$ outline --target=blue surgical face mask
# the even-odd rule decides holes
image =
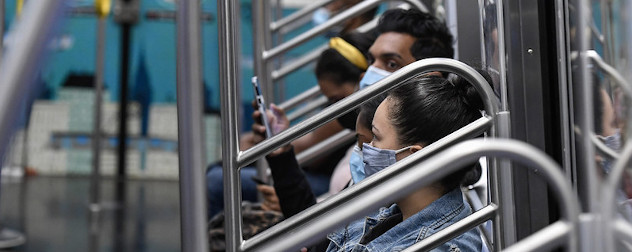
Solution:
[[[368,177],[393,164],[397,162],[396,155],[411,148],[412,146],[405,147],[398,150],[393,150],[381,149],[370,145],[365,143],[362,150],[364,163],[364,168],[365,176]]]
[[[322,7],[321,7],[314,12],[312,16],[312,21],[315,27],[326,22],[330,18],[331,14],[326,8]]]
[[[363,154],[361,149],[356,145],[354,147],[350,157],[349,163],[351,175],[354,183],[355,185],[365,178],[364,164],[363,159]]]
[[[369,66],[360,82],[360,89],[363,89],[373,84],[391,74],[391,72],[372,66]]]

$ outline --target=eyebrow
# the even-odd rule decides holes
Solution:
[[[389,52],[383,53],[379,55],[376,57],[369,51],[367,53],[367,58],[395,58],[403,59],[403,58],[400,54],[393,52]]]
[[[378,132],[379,134],[379,130],[376,126],[375,128],[375,125],[372,124],[372,130],[375,130],[377,134]]]
[[[403,58],[400,54],[396,53],[384,53],[379,55],[381,56],[379,57],[386,58],[396,58],[403,59]]]

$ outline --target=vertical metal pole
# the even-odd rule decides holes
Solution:
[[[511,163],[506,160],[501,160],[495,159],[491,162],[492,166],[490,177],[491,193],[492,201],[500,206],[499,213],[495,218],[494,223],[494,250],[498,251],[516,242],[514,198],[511,167]],[[511,125],[509,112],[507,110],[508,105],[507,92],[507,79],[506,74],[507,68],[505,59],[506,55],[505,44],[505,36],[504,11],[503,0],[496,1],[497,25],[498,56],[499,60],[498,65],[500,86],[501,104],[500,113],[496,115],[494,130],[496,131],[494,137],[503,138],[510,138],[510,133]]]
[[[220,82],[222,126],[222,148],[224,195],[225,229],[226,251],[240,251],[242,240],[241,205],[241,193],[238,160],[239,151],[238,140],[238,116],[240,96],[239,88],[240,82],[239,62],[241,56],[240,52],[239,21],[239,2],[230,0],[218,0],[218,28],[219,52]]]
[[[577,9],[575,23],[577,26],[576,43],[579,47],[575,49],[579,52],[578,65],[576,77],[574,81],[576,87],[574,97],[576,97],[574,106],[577,106],[576,121],[581,130],[581,134],[577,139],[577,159],[578,187],[583,212],[597,213],[601,209],[599,205],[601,201],[598,197],[598,191],[600,187],[600,183],[595,160],[595,151],[592,143],[590,137],[594,130],[593,94],[591,72],[589,66],[589,60],[586,54],[589,48],[590,33],[586,32],[585,28],[589,26],[592,21],[592,14],[590,2],[586,0],[578,0],[575,5]],[[592,246],[584,251],[599,251],[602,243],[601,239],[597,236],[590,236],[588,237],[582,237],[586,244]],[[593,221],[593,230],[597,230],[597,234],[602,234],[602,228],[606,227],[599,221]]]
[[[32,72],[39,67],[42,61],[41,56],[45,50],[50,37],[53,35],[53,30],[63,11],[65,6],[62,0],[32,0],[28,2],[29,8],[26,8],[25,16],[12,31],[13,38],[21,43],[14,43],[9,51],[1,58],[0,71],[0,156],[4,155],[10,140],[11,133],[20,111],[21,101],[33,86],[36,76]]]
[[[90,185],[90,237],[91,251],[98,251],[99,221],[99,214],[101,209],[100,204],[100,163],[101,141],[101,117],[102,97],[103,85],[105,32],[106,17],[97,17],[96,57],[95,62],[95,77],[94,81],[95,93],[92,144],[92,150],[93,154],[92,163],[92,171]]]
[[[93,127],[92,143],[93,156],[92,163],[93,167],[91,177],[91,207],[96,207],[98,212],[99,199],[100,167],[101,131],[101,113],[103,86],[104,54],[105,32],[105,18],[98,18],[97,23],[97,37],[95,71],[95,83],[94,81],[95,91],[94,120]]]
[[[280,102],[285,101],[285,79],[279,79],[277,86],[278,92],[278,96],[279,100],[276,101]],[[281,0],[275,0],[275,14],[274,19],[275,21],[280,20],[283,16],[283,9]],[[277,45],[283,43],[283,32],[279,31],[275,35],[275,41],[270,44],[272,45]],[[280,69],[283,65],[284,60],[282,56],[278,58],[278,59],[275,65],[275,69]],[[270,81],[273,82],[273,78],[271,77],[272,71],[269,71],[270,77]],[[270,27],[271,23],[267,23],[267,27]],[[271,29],[266,31],[270,34]]]
[[[579,162],[583,164],[584,173],[582,187],[586,189],[583,194],[582,200],[584,204],[584,211],[588,211],[593,212],[598,209],[597,193],[598,187],[598,176],[596,172],[594,149],[589,135],[594,131],[593,123],[594,121],[592,82],[591,73],[586,52],[589,48],[589,34],[586,34],[584,27],[588,27],[589,23],[593,18],[588,14],[592,13],[588,1],[580,0],[578,5],[577,34],[579,49],[579,76],[581,79],[577,80],[578,86],[580,91],[578,105],[578,110],[582,116],[578,120],[582,134],[580,138],[580,148],[583,149],[582,154],[577,156],[584,160]]]
[[[205,166],[203,134],[203,92],[201,48],[201,27],[200,20],[201,12],[199,0],[191,0],[189,1],[178,1],[176,17],[177,29],[177,83],[178,129],[180,184],[181,239],[181,245],[182,251],[189,252],[208,251],[208,246],[205,183],[203,170]]]
[[[270,22],[269,16],[270,12],[269,0],[252,0],[252,9],[253,17],[252,16],[253,31],[254,72],[259,78],[260,82],[262,85],[264,99],[269,103],[274,103],[275,94],[274,83],[271,74],[271,60],[265,60],[262,53],[271,47]],[[263,175],[267,173],[268,167],[267,163],[264,159],[260,159],[257,163],[257,170],[258,175],[262,180],[267,181],[267,177]],[[261,195],[258,196],[261,200]]]
[[[274,84],[271,77],[271,66],[270,64],[271,60],[265,60],[262,53],[271,47],[270,24],[270,15],[269,0],[252,0],[253,24],[253,40],[254,46],[253,50],[254,58],[254,71],[263,87],[264,93],[264,99],[269,103],[275,102],[274,89]]]
[[[4,30],[5,22],[4,24],[5,14],[5,0],[0,0],[0,61],[1,61],[3,53],[3,46],[4,40],[3,42],[4,34]]]

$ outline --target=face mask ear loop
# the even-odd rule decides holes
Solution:
[[[403,152],[413,147],[412,145],[410,146],[409,146],[399,149],[395,151],[395,154],[398,154]]]

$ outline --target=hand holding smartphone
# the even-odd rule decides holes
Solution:
[[[270,122],[266,112],[266,106],[264,98],[262,94],[261,87],[260,89],[261,86],[256,75],[252,78],[252,83],[254,91],[255,99],[257,103],[258,109],[261,115],[261,118],[262,122],[266,129],[266,137],[268,138],[272,137],[273,133],[269,122]]]

